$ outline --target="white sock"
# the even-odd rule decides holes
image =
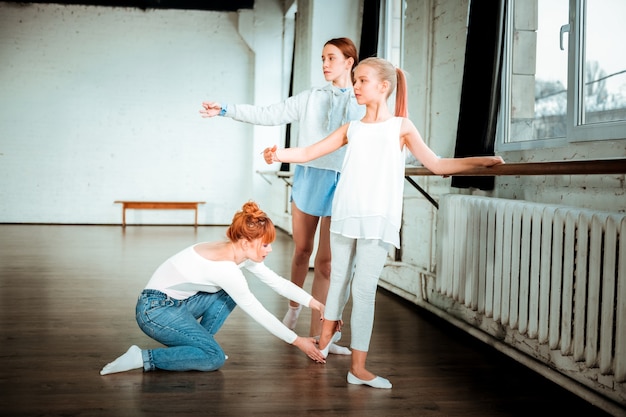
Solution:
[[[341,355],[351,355],[351,351],[348,347],[340,346],[332,342],[329,348],[329,353]]]
[[[331,339],[324,349],[320,350],[325,359],[327,357],[333,347],[333,345],[338,347],[340,346],[335,345],[335,342],[339,341],[341,338],[341,333],[339,332],[335,332],[331,338]],[[319,336],[316,337],[318,345],[319,347]]]
[[[302,305],[298,305],[297,307],[294,307],[290,305],[288,310],[283,320],[283,324],[289,328],[290,330],[294,330],[296,326],[299,315],[302,309]]]
[[[143,367],[143,362],[142,353],[141,349],[137,345],[133,345],[122,355],[112,362],[104,366],[100,373],[101,375],[105,375],[113,373],[122,372]]]

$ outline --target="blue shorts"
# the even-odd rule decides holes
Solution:
[[[310,167],[306,166],[296,165],[294,173],[291,198],[299,210],[310,215],[320,217],[326,217],[331,215],[332,205],[333,198],[340,173],[335,171]]]

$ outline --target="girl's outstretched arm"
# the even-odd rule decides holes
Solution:
[[[281,162],[296,163],[307,162],[333,152],[343,146],[347,143],[347,131],[349,124],[345,124],[323,139],[307,147],[284,148],[278,149],[276,145],[263,151],[263,155],[266,163],[271,164],[274,162]]]
[[[404,119],[402,126],[400,146],[406,145],[413,155],[429,170],[435,174],[440,175],[449,175],[462,172],[477,167],[486,167],[503,164],[504,160],[499,156],[487,156],[456,158],[440,158],[426,145],[417,129],[409,119]]]

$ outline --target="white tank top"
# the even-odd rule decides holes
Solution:
[[[348,141],[342,169],[333,201],[331,221],[331,232],[352,238],[380,239],[399,248],[399,232],[401,223],[404,183],[405,161],[405,150],[400,148],[400,131],[403,118],[395,117],[379,123],[364,123],[360,121],[351,121],[347,133]]]

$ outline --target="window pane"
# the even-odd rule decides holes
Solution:
[[[626,16],[626,3],[622,0],[587,0],[584,30],[584,44],[585,58],[584,62],[583,115],[582,124],[592,124],[613,121],[626,120],[626,55],[623,42],[626,38],[626,26],[623,21]]]
[[[562,39],[563,51],[561,47],[561,27],[568,23],[568,8],[569,0],[551,0],[521,1],[515,1],[511,85],[511,126],[509,142],[515,142],[562,137],[566,136],[567,97],[568,33],[564,34]]]

